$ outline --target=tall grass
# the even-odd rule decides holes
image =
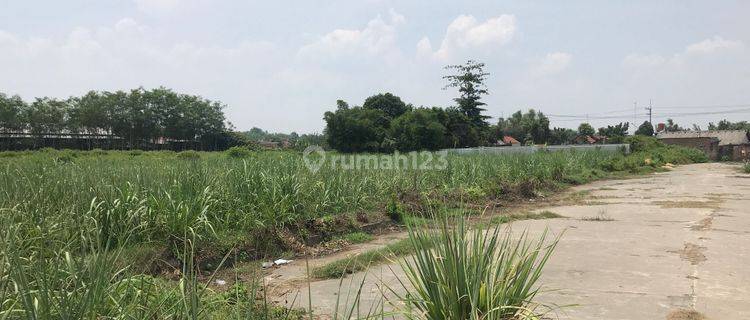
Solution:
[[[81,224],[96,226],[101,232],[101,241],[113,247],[147,243],[166,244],[182,235],[183,230],[190,229],[198,236],[198,246],[220,243],[216,239],[231,239],[237,234],[245,235],[263,232],[266,237],[277,227],[299,224],[316,218],[382,210],[390,199],[406,193],[422,196],[445,197],[476,190],[487,197],[499,197],[516,192],[521,187],[528,189],[585,174],[617,155],[589,152],[499,156],[493,155],[450,156],[446,170],[344,170],[325,167],[315,174],[306,168],[299,154],[280,152],[255,153],[245,158],[232,158],[219,153],[203,153],[200,157],[187,159],[168,153],[147,152],[136,156],[119,152],[110,152],[104,155],[78,152],[71,162],[56,162],[52,151],[13,157],[0,158],[0,208],[12,211],[22,225],[19,232],[33,236],[37,229],[55,228],[47,236],[76,248],[83,246],[76,234]],[[254,247],[265,240],[244,239],[244,245]],[[218,252],[239,244],[227,243]]]
[[[399,296],[399,300],[406,305],[404,317],[411,319],[499,319],[536,319],[540,314],[540,305],[535,299],[540,289],[538,282],[544,267],[554,251],[558,238],[546,242],[546,232],[536,239],[531,239],[525,232],[517,238],[497,225],[493,228],[482,230],[469,230],[463,218],[443,216],[427,227],[421,225],[409,227],[409,238],[416,252],[412,258],[408,258],[401,264],[408,279],[408,285],[404,284],[407,294]]]
[[[299,316],[258,302],[259,284],[241,285],[222,295],[211,291],[198,281],[199,271],[216,269],[229,252],[250,256],[263,256],[266,245],[273,248],[277,229],[292,227],[301,229],[315,219],[375,212],[384,215],[388,203],[405,195],[435,199],[457,197],[479,201],[518,196],[531,196],[539,189],[564,182],[580,183],[603,176],[603,170],[629,160],[621,155],[596,152],[566,152],[525,155],[450,155],[446,170],[346,170],[324,167],[316,173],[307,170],[300,154],[288,152],[243,152],[240,157],[219,153],[113,152],[44,151],[36,152],[0,153],[0,319],[90,319],[113,318],[129,319],[262,318],[291,318]],[[443,254],[464,250],[468,260],[454,261],[475,267],[490,266],[493,273],[464,274],[467,285],[457,298],[461,308],[466,308],[465,294],[476,314],[506,314],[489,305],[518,305],[518,298],[533,299],[533,281],[508,287],[498,282],[511,265],[524,265],[536,270],[542,265],[525,255],[539,251],[536,244],[510,248],[509,238],[490,241],[492,246],[445,247]],[[429,234],[413,229],[414,245],[426,252]],[[412,307],[428,310],[431,288],[413,302]],[[458,233],[443,237],[468,244],[498,236],[490,234],[481,239],[463,238]],[[521,256],[491,256],[494,249],[515,249]],[[508,263],[503,269],[494,261],[478,260],[481,252]],[[148,270],[152,261],[173,265],[172,270]],[[175,282],[158,276],[160,272],[177,270]],[[215,258],[210,265],[200,265],[206,256]],[[415,271],[427,269],[414,265]]]

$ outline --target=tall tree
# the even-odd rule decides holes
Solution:
[[[551,130],[548,142],[554,145],[561,145],[570,144],[575,138],[578,133],[575,130],[567,128],[558,128],[556,127]]]
[[[488,93],[485,83],[488,73],[484,71],[485,64],[471,60],[462,65],[449,65],[444,68],[454,73],[443,77],[448,83],[443,89],[451,87],[458,88],[460,96],[454,99],[458,107],[468,118],[472,127],[486,135],[489,124],[485,121],[490,118],[481,113],[486,110],[482,107],[487,105],[481,101],[482,97]]]
[[[25,118],[28,122],[29,130],[33,133],[37,134],[50,133],[61,133],[66,129],[67,123],[69,105],[67,101],[44,97],[46,98],[37,98],[26,110]]]
[[[607,127],[603,127],[598,129],[598,134],[609,138],[610,142],[618,143],[623,141],[628,134],[629,124],[628,122],[624,122],[613,126],[609,124]]]
[[[715,124],[710,122],[708,128],[710,130],[743,130],[750,131],[750,122],[746,121],[732,122],[725,119]]]
[[[402,151],[425,150],[436,150],[442,148],[446,145],[446,128],[439,120],[438,116],[433,110],[429,109],[419,108],[407,112],[392,122],[390,130],[390,136],[395,141],[397,149]]]
[[[363,104],[362,107],[366,109],[374,109],[383,111],[387,116],[393,119],[403,114],[409,110],[409,106],[401,100],[401,98],[390,93],[379,93],[381,94],[374,95],[367,98]]]
[[[542,144],[547,143],[550,135],[549,120],[542,112],[538,112],[533,109],[530,109],[525,113],[519,110],[513,114],[508,119],[500,118],[497,125],[499,137],[506,136],[512,136],[517,140],[527,144]]]
[[[581,123],[578,128],[578,133],[579,135],[583,135],[590,136],[595,134],[596,132],[594,128],[588,123]]]
[[[81,132],[93,134],[98,133],[107,133],[111,130],[110,117],[109,111],[104,100],[104,96],[95,91],[91,91],[79,98],[72,98],[69,100],[71,105],[69,123],[71,130],[75,132]]]
[[[635,133],[637,135],[649,136],[653,136],[654,134],[654,128],[652,124],[648,121],[645,121],[644,123],[639,126]]]
[[[2,93],[0,93],[0,132],[15,132],[23,130],[25,126],[24,114],[27,107],[26,103],[17,95],[11,96],[9,97]]]
[[[666,131],[671,132],[684,131],[684,128],[681,127],[672,120],[674,119],[667,119],[667,122],[665,127]]]
[[[340,109],[333,112],[326,112],[323,117],[326,122],[325,131],[327,142],[330,147],[342,152],[376,152],[381,150],[384,141],[386,137],[389,118],[382,110],[374,109],[366,109],[359,107],[354,107],[347,109]]]

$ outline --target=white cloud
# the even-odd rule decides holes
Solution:
[[[743,44],[741,41],[727,40],[719,36],[715,36],[686,46],[684,50],[667,57],[657,54],[641,54],[635,53],[627,55],[623,60],[622,65],[627,68],[634,69],[648,69],[666,65],[677,66],[681,66],[691,62],[691,58],[695,58],[700,55],[706,56],[711,54],[743,48]]]
[[[629,55],[624,58],[623,62],[623,66],[630,68],[652,67],[656,67],[664,64],[668,60],[661,55],[655,54],[644,55],[642,54],[634,54]]]
[[[727,40],[723,38],[718,36],[714,36],[713,38],[707,39],[697,43],[692,44],[686,47],[685,52],[689,54],[706,54],[724,50],[728,50],[738,48],[742,46],[742,41]]]
[[[548,53],[532,70],[532,74],[535,76],[545,76],[557,74],[562,72],[570,66],[572,59],[572,55],[568,53],[562,52],[555,52],[553,53]]]
[[[12,94],[20,94],[27,99],[37,96],[63,97],[82,94],[89,90],[114,90],[127,89],[143,86],[149,88],[163,85],[184,92],[204,95],[209,98],[220,100],[238,108],[227,110],[230,115],[239,110],[263,106],[261,100],[269,94],[268,79],[279,69],[283,67],[284,58],[272,43],[264,42],[242,42],[230,47],[216,46],[187,43],[176,43],[134,20],[126,18],[109,27],[91,28],[77,27],[62,38],[25,38],[0,30],[0,69],[15,76],[0,78],[0,87]],[[262,121],[270,121],[271,115],[258,111],[229,118],[236,123],[251,115]],[[233,92],[259,92],[252,95],[237,95]],[[248,63],[257,61],[264,63]],[[261,118],[267,115],[269,119]]]
[[[433,53],[433,57],[439,60],[448,60],[461,53],[462,51],[479,49],[490,50],[506,44],[511,41],[517,30],[516,19],[514,15],[502,14],[504,15],[488,19],[480,24],[475,17],[470,15],[461,15],[454,19],[447,28],[446,33],[439,48]],[[429,39],[423,38],[418,45],[418,53],[424,55],[426,48],[431,50],[431,44],[428,48]]]
[[[428,37],[423,37],[417,44],[417,54],[418,58],[428,58],[432,56],[433,54],[432,50],[433,52],[432,46],[430,41]]]
[[[136,5],[139,10],[148,13],[159,13],[168,12],[176,8],[180,4],[180,0],[134,0]]]
[[[391,9],[389,14],[390,16],[390,21],[386,21],[379,16],[369,21],[364,29],[336,29],[322,36],[314,42],[304,46],[298,51],[298,56],[305,59],[322,60],[338,58],[349,55],[390,56],[398,53],[398,49],[396,45],[397,31],[397,26],[405,22],[405,18]]]

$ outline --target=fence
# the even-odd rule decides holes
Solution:
[[[204,150],[208,151],[220,149],[214,144],[204,144],[198,141],[162,141],[158,143],[147,141],[128,141],[120,137],[109,134],[49,133],[34,134],[28,133],[0,133],[0,151],[10,151],[33,150],[44,148],[85,150],[99,149],[110,150],[128,150],[132,149],[151,150],[168,150],[179,151],[191,149],[192,150]]]
[[[451,149],[445,149],[444,151],[461,154],[477,153],[496,154],[504,154],[523,153],[527,154],[539,152],[577,151],[576,150],[586,151],[589,150],[596,150],[606,152],[622,152],[626,154],[630,153],[630,144],[604,144],[602,145],[565,145],[543,146],[514,146],[492,147],[461,148]]]

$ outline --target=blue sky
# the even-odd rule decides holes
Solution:
[[[680,125],[704,124],[724,118],[750,121],[750,77],[750,1],[554,1],[288,1],[126,0],[0,1],[0,91],[30,99],[36,96],[68,97],[89,91],[163,86],[227,103],[227,117],[240,130],[255,126],[274,131],[322,132],[322,112],[334,109],[337,98],[359,105],[370,94],[389,91],[418,106],[448,106],[456,92],[443,89],[443,66],[473,59],[485,62],[490,73],[487,114],[496,117],[533,107],[551,115],[554,126],[574,127],[587,116],[596,127],[619,121],[633,121],[633,101],[638,101],[636,121],[645,121],[644,108],[652,98],[656,123],[671,115]]]

